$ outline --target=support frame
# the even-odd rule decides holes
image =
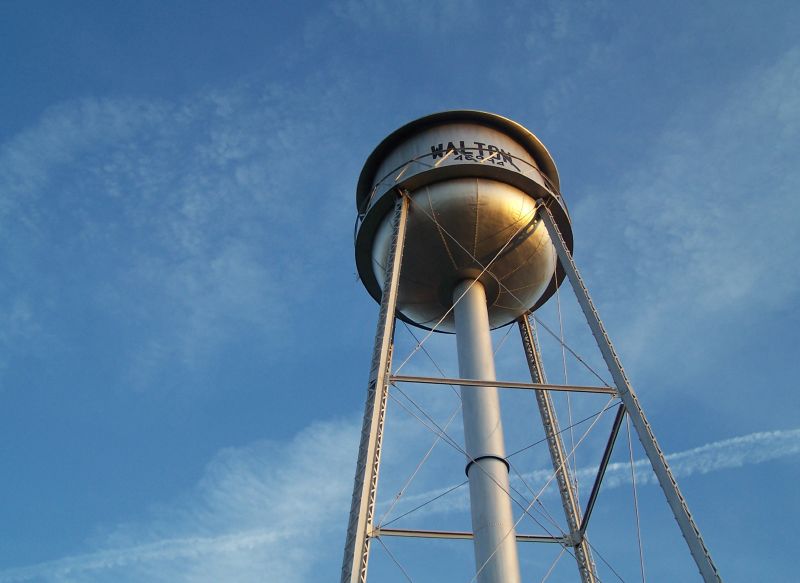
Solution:
[[[705,583],[721,583],[722,579],[713,561],[663,453],[618,357],[563,237],[545,200],[539,199],[539,204],[541,209],[540,216],[549,234],[558,256],[559,261],[568,278],[621,399],[626,412],[629,416],[677,523]]]
[[[533,383],[504,381],[396,376],[391,375],[392,354],[398,290],[409,205],[408,198],[398,191],[393,218],[393,234],[387,262],[367,393],[350,515],[341,574],[341,583],[366,583],[371,538],[385,536],[467,539],[472,537],[472,533],[375,528],[373,523],[389,384],[406,382],[441,385],[494,386],[500,388],[534,390],[545,430],[570,532],[568,537],[548,537],[537,535],[516,535],[519,542],[554,542],[573,546],[583,583],[594,583],[596,577],[585,534],[624,414],[629,415],[676,521],[705,583],[721,583],[722,579],[713,561],[634,391],[628,379],[562,235],[545,201],[540,200],[540,217],[549,234],[561,265],[571,285],[613,380],[613,387],[598,387],[547,384],[527,315],[518,321]],[[560,434],[549,394],[549,390],[610,394],[618,397],[621,401],[583,516],[571,488]]]

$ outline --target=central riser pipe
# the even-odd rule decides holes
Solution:
[[[519,583],[520,577],[514,522],[511,505],[508,470],[506,461],[498,394],[497,388],[461,386],[461,391],[467,465],[476,568],[481,571],[477,578],[478,583]],[[453,295],[456,334],[460,377],[467,379],[496,380],[485,289],[479,281],[466,280],[457,285]]]

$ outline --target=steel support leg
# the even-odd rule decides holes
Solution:
[[[556,414],[549,392],[545,390],[534,390],[553,465],[572,544],[582,583],[597,583],[596,573],[588,543],[580,529],[581,523],[581,514],[578,500],[573,488]],[[521,337],[531,376],[532,381],[536,383],[547,383],[539,351],[528,317],[524,315],[518,321]]]
[[[386,262],[385,277],[367,393],[350,515],[344,554],[341,578],[341,583],[365,583],[369,556],[370,536],[372,530],[377,489],[383,430],[388,393],[397,297],[408,211],[408,199],[402,196],[397,199],[394,214],[394,234]]]
[[[680,529],[703,579],[707,583],[721,583],[721,578],[669,467],[667,462],[623,369],[620,361],[607,334],[558,227],[544,201],[540,200],[540,215],[555,247],[561,264],[570,282],[618,391],[626,410],[637,432],[638,436]]]

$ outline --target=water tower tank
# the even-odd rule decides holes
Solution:
[[[398,299],[398,317],[417,326],[447,332],[454,331],[453,313],[444,316],[452,305],[454,289],[460,281],[479,279],[486,291],[490,324],[494,329],[512,322],[525,312],[539,307],[553,294],[563,278],[548,233],[535,214],[536,200],[545,199],[571,251],[572,233],[568,213],[559,191],[559,178],[553,159],[543,144],[527,129],[504,117],[484,112],[461,110],[433,114],[407,124],[384,139],[370,155],[358,180],[357,201],[360,222],[356,239],[356,261],[359,275],[370,294],[380,303],[385,264],[392,234],[391,215],[398,191],[407,192],[411,197]]]

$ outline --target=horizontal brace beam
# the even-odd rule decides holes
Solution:
[[[392,529],[376,528],[371,531],[370,537],[390,536],[397,537],[426,538],[443,539],[454,539],[469,540],[473,538],[473,533],[464,531],[442,531],[426,530]],[[517,534],[516,538],[518,542],[535,542],[567,544],[568,542],[562,537],[557,537],[541,535],[535,535]]]
[[[491,387],[530,390],[546,390],[572,392],[595,393],[617,395],[616,389],[606,386],[599,387],[595,386],[567,385],[546,384],[526,382],[450,378],[442,378],[396,375],[398,376],[390,376],[390,383],[404,382],[411,383],[441,385],[452,385],[482,387]]]

